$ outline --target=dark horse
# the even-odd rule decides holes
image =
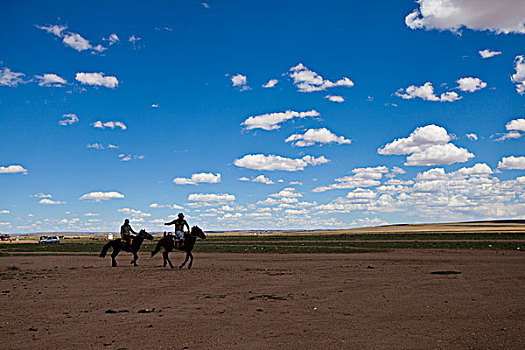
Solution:
[[[190,257],[190,261],[188,265],[188,269],[191,269],[192,264],[193,260],[193,256],[191,252],[193,250],[197,237],[203,239],[207,238],[205,234],[198,226],[193,226],[190,233],[186,234],[181,248],[179,244],[177,247],[178,250],[186,252],[186,257],[183,263],[179,267],[180,270],[185,265]],[[175,247],[175,241],[174,236],[165,236],[159,240],[155,249],[151,253],[152,257],[160,251],[161,247],[165,248],[163,254],[164,264],[164,268],[168,262],[170,266],[173,270],[174,266],[169,259],[168,255]]]
[[[128,247],[123,247],[123,243],[121,238],[116,239],[109,242],[105,245],[99,255],[99,257],[104,258],[109,248],[113,248],[113,251],[111,255],[112,261],[112,266],[115,267],[117,266],[116,259],[115,259],[118,254],[122,250],[129,252],[133,254],[133,259],[131,262],[134,266],[138,266],[136,262],[137,262],[138,258],[137,252],[138,252],[145,238],[146,239],[152,240],[154,237],[143,229],[134,237],[133,237],[131,245]]]

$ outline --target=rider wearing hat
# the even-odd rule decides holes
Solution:
[[[131,233],[136,234],[136,233],[132,228],[129,223],[129,219],[125,219],[124,223],[121,227],[120,233],[121,235],[122,240],[124,244],[124,248],[125,248],[129,249],[131,241],[132,236]]]
[[[181,244],[183,243],[184,239],[184,226],[186,226],[187,230],[188,233],[190,231],[188,223],[184,219],[184,215],[181,213],[178,214],[178,219],[176,219],[163,225],[175,225],[175,234],[178,238],[179,239]]]

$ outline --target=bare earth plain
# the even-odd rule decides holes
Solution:
[[[138,267],[129,266],[130,254],[124,253],[118,256],[119,267],[111,268],[110,258],[100,259],[95,254],[48,256],[26,254],[0,257],[0,348],[5,349],[521,349],[525,348],[525,253],[514,250],[429,249],[391,249],[386,252],[345,254],[262,254],[196,253],[192,271],[163,268],[160,255],[150,259],[147,252],[141,253]],[[183,253],[171,253],[171,259],[176,264],[183,260]],[[437,271],[456,271],[460,274],[430,274]]]

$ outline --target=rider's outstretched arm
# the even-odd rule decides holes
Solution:
[[[174,224],[176,220],[173,220],[173,221],[165,223],[164,225],[170,225]]]

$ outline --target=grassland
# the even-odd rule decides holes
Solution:
[[[518,222],[495,222],[383,226],[364,229],[329,231],[277,232],[261,233],[209,234],[207,240],[199,240],[195,247],[194,252],[233,253],[351,253],[382,252],[394,249],[500,249],[525,249],[525,223]],[[78,236],[68,237],[59,244],[42,245],[33,240],[23,240],[15,244],[4,243],[0,245],[0,255],[23,254],[87,254],[98,253],[107,240],[102,236]],[[153,242],[146,242],[140,251],[151,251],[159,238],[158,235]]]

